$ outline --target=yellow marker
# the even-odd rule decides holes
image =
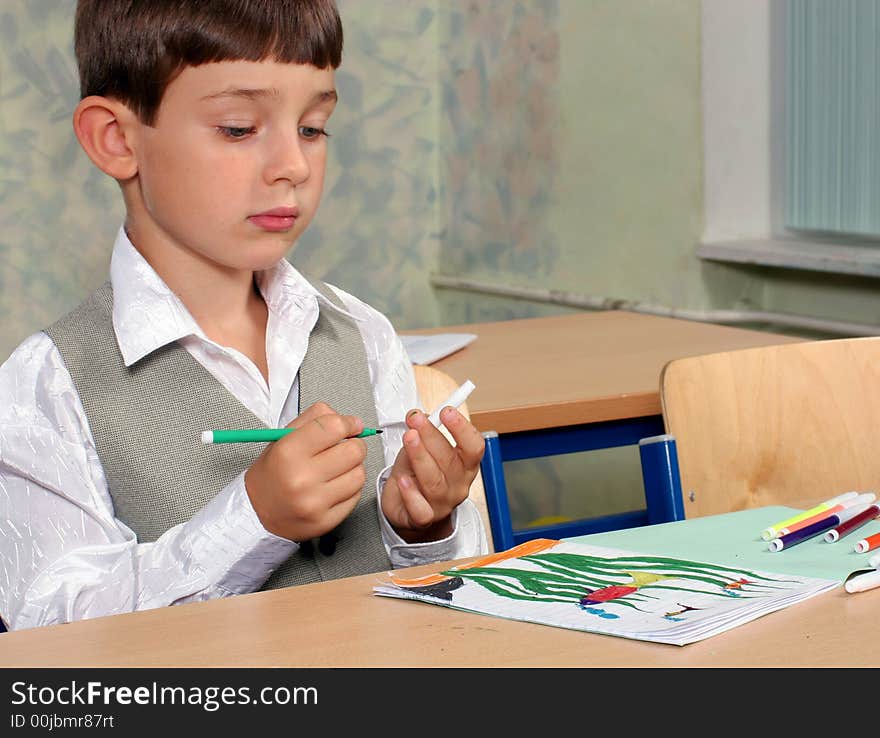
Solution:
[[[778,536],[778,531],[781,529],[823,512],[839,503],[856,497],[859,493],[855,491],[851,491],[837,496],[821,503],[813,508],[771,525],[762,532],[762,539],[768,541]]]

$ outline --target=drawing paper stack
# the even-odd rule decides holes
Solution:
[[[578,543],[539,539],[434,575],[410,580],[391,577],[391,581],[373,588],[377,595],[416,600],[482,614],[640,640],[680,645],[699,641],[837,587],[840,581],[729,567],[711,563],[638,553]]]

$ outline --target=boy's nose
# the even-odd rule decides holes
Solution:
[[[288,139],[279,145],[275,146],[270,154],[265,170],[266,180],[270,183],[280,180],[288,180],[295,185],[302,183],[310,176],[310,165],[298,141],[292,141]]]

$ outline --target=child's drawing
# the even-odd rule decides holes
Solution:
[[[569,628],[672,643],[684,643],[703,638],[827,589],[836,582],[733,568],[719,564],[648,555],[539,538],[442,573],[416,579],[392,577],[390,586],[376,587],[377,594],[416,599],[487,614]]]

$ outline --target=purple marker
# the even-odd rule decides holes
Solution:
[[[841,523],[840,518],[835,513],[814,523],[770,541],[768,545],[769,550],[775,552],[792,547],[792,546],[819,535],[830,529],[835,527]]]

